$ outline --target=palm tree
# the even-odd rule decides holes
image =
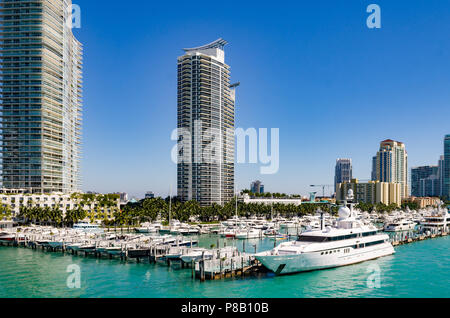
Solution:
[[[59,207],[55,206],[54,208],[49,211],[49,216],[52,223],[56,226],[61,224],[63,220],[63,214]]]
[[[18,218],[22,220],[25,224],[29,222],[30,218],[30,214],[31,208],[29,207],[24,206],[20,206]]]
[[[0,208],[0,220],[7,219],[5,220],[10,220],[12,216],[12,212],[9,206],[7,205],[6,207],[2,206]]]
[[[40,218],[41,222],[45,222],[46,226],[47,225],[52,221],[52,209],[48,206],[41,210]]]
[[[181,221],[188,221],[190,217],[194,216],[198,216],[201,208],[200,205],[197,201],[193,200],[186,202],[183,206],[182,210],[182,214],[180,218],[178,219]]]

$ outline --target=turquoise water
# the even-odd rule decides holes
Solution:
[[[118,260],[99,259],[32,250],[23,248],[0,247],[0,297],[23,297],[27,298],[42,297],[48,298],[75,297],[87,298],[136,297],[174,298],[203,297],[268,297],[446,297],[450,297],[450,237],[443,237],[397,247],[395,255],[355,265],[327,270],[276,277],[272,273],[244,279],[240,278],[201,282],[191,279],[191,270],[172,268],[156,264],[125,262]],[[72,264],[79,265],[81,270],[81,289],[68,289],[66,282],[68,276],[67,267]],[[266,239],[246,242],[246,251],[253,252],[255,243],[258,250],[266,250],[273,247],[273,241]],[[376,278],[370,269],[379,268],[379,288],[369,288],[367,282],[369,277]],[[201,245],[208,247],[212,244],[217,244],[217,237],[201,237]],[[229,245],[237,244],[242,251],[242,242],[227,241]]]

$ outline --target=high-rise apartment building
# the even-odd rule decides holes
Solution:
[[[394,183],[400,183],[401,187],[401,198],[404,198],[408,196],[408,187],[407,178],[408,166],[407,161],[408,157],[404,143],[388,139],[381,142],[380,147],[376,157],[376,180],[383,182]]]
[[[445,163],[444,156],[442,155],[439,160],[438,162],[438,166],[439,184],[439,190],[440,188],[439,195],[440,197],[443,196],[444,192],[444,177]]]
[[[448,199],[450,199],[450,134],[445,136],[444,141],[444,161],[443,182],[443,196],[447,198]]]
[[[257,180],[253,182],[252,182],[250,187],[250,191],[255,194],[263,194],[264,192],[264,186],[261,181]]]
[[[411,169],[411,196],[420,197],[432,197],[439,196],[440,192],[439,181],[439,166],[419,166]]]
[[[203,207],[215,203],[223,205],[234,197],[234,154],[235,140],[234,133],[235,111],[235,88],[238,84],[230,85],[230,68],[225,62],[224,46],[228,43],[224,40],[220,39],[212,43],[200,47],[189,49],[184,49],[185,54],[178,58],[178,168],[178,196],[182,201],[197,200]]]
[[[400,207],[401,203],[401,183],[391,183],[375,181],[360,183],[357,179],[353,179],[349,182],[345,182],[337,184],[336,199],[339,201],[344,201],[349,190],[353,190],[356,202],[360,202],[372,204],[376,204],[381,203],[386,205],[395,204]]]
[[[151,199],[155,198],[154,192],[151,191],[147,191],[145,194],[145,199]]]
[[[0,84],[1,104],[0,108],[1,122],[1,179],[2,187],[8,189],[23,189],[29,192],[40,193],[61,192],[68,193],[80,191],[80,168],[79,164],[81,140],[82,82],[82,46],[72,33],[71,0],[0,0],[0,53],[1,79]]]
[[[372,181],[376,181],[377,179],[377,156],[374,156],[372,159],[372,164],[371,179]]]
[[[351,181],[353,177],[352,172],[352,160],[350,159],[338,159],[336,160],[335,173],[335,191],[336,193],[337,184],[345,182],[349,182]]]

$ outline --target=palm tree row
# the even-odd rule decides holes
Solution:
[[[169,221],[169,199],[155,198],[150,199],[146,199],[136,203],[130,203],[121,210],[114,213],[114,219],[107,221],[108,225],[136,225],[143,222],[152,222],[159,218],[165,221]],[[207,207],[203,207],[196,201],[181,202],[175,199],[171,202],[170,217],[176,219],[182,222],[186,222],[194,218],[203,222],[222,221],[233,217],[236,213],[236,201],[232,200],[223,206],[216,204]],[[249,217],[254,216],[263,217],[270,219],[278,215],[284,217],[302,216],[315,213],[319,209],[328,212],[337,213],[337,207],[331,207],[327,204],[311,204],[307,203],[298,206],[281,204],[274,204],[273,207],[269,205],[238,202],[237,207],[237,215],[241,217]]]
[[[21,221],[25,224],[39,224],[43,225],[64,226],[73,226],[73,224],[85,219],[87,216],[87,212],[81,208],[76,209],[72,210],[67,210],[65,214],[57,207],[49,208],[51,207],[32,207],[22,206],[19,213],[16,218]]]
[[[381,203],[376,204],[366,203],[357,203],[359,204],[355,206],[362,211],[373,212],[388,213],[393,211],[399,209],[398,205],[394,203],[389,205],[388,205]],[[418,210],[420,207],[418,203],[414,202],[404,202],[406,203],[402,203],[401,208],[405,210],[408,208],[411,210]]]
[[[136,203],[129,203],[122,209],[113,209],[112,214],[107,214],[104,209],[99,208],[87,211],[80,207],[68,211],[64,214],[59,208],[21,206],[19,215],[16,218],[27,224],[38,224],[58,226],[70,226],[82,220],[89,220],[93,222],[100,219],[105,225],[112,226],[124,226],[137,225],[144,222],[153,222],[159,218],[164,221],[168,221],[170,217],[178,220],[182,222],[187,222],[193,218],[203,222],[222,221],[231,218],[237,214],[240,217],[249,217],[253,216],[264,217],[268,219],[277,216],[285,217],[302,216],[315,213],[319,209],[329,212],[336,213],[338,208],[324,204],[310,204],[308,203],[297,206],[293,205],[275,204],[271,205],[238,202],[236,212],[236,201],[232,200],[223,206],[216,204],[207,207],[203,207],[196,201],[181,202],[174,197],[169,205],[170,198],[165,199],[161,198],[155,198],[151,199],[146,199]],[[10,210],[3,208],[0,212],[0,217],[6,218]]]

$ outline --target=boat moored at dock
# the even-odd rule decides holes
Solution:
[[[323,217],[321,221],[321,229],[308,231],[303,233],[299,236],[297,241],[283,243],[276,247],[272,250],[256,254],[255,258],[260,262],[268,269],[278,275],[286,274],[330,268],[353,264],[385,256],[390,255],[395,253],[393,246],[389,241],[389,236],[380,232],[374,225],[367,225],[355,218],[356,214],[353,210],[353,202],[347,205],[347,201],[345,206],[340,208],[339,213],[339,217],[334,227],[329,226],[325,227],[325,222]],[[350,189],[347,199],[353,201],[353,193]]]
[[[84,221],[82,221],[73,225],[73,229],[88,232],[99,232],[103,231],[100,226],[99,224],[92,224],[88,222]]]
[[[405,220],[401,220],[393,222],[387,223],[384,228],[384,231],[387,232],[392,232],[407,231],[412,230],[416,227],[416,223],[410,220],[409,220],[403,219]]]

